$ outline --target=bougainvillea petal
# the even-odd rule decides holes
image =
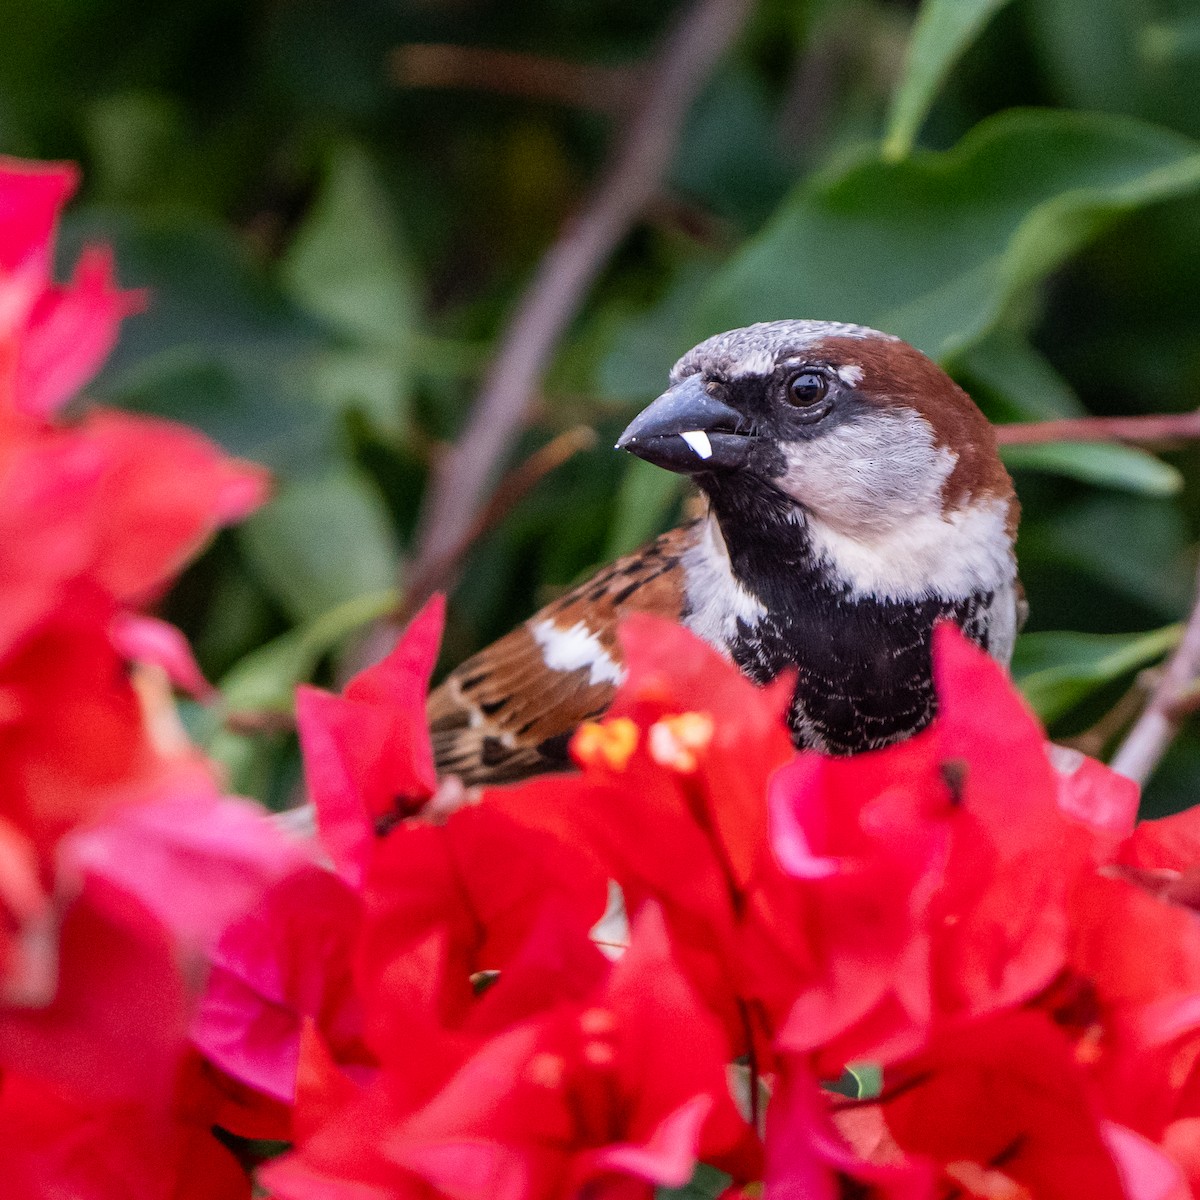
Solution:
[[[144,307],[144,295],[116,288],[111,253],[103,247],[90,247],[83,252],[70,285],[51,285],[38,297],[28,314],[17,362],[15,392],[17,409],[25,415],[43,420],[49,418],[96,373],[115,344],[121,320]]]
[[[0,336],[25,319],[37,296],[47,283],[52,262],[54,232],[62,206],[78,185],[79,173],[72,164],[49,164],[25,162],[0,156]]]
[[[64,870],[103,878],[141,900],[179,940],[181,946],[207,952],[230,922],[257,902],[271,883],[310,860],[308,850],[282,833],[256,805],[219,794],[201,769],[184,770],[145,799],[120,804],[103,822],[69,836],[59,850]]]
[[[295,1078],[295,1140],[302,1144],[307,1138],[340,1110],[350,1105],[361,1093],[361,1086],[339,1067],[332,1050],[322,1035],[314,1017],[304,1017],[302,1024],[298,1059]]]
[[[0,727],[0,786],[4,815],[31,840],[40,855],[47,855],[58,839],[81,823],[98,820],[122,794],[140,785],[149,786],[163,769],[146,730],[142,708],[123,661],[107,634],[115,612],[111,600],[91,587],[77,586],[66,591],[61,603],[0,664],[0,694],[8,699],[6,719]]]
[[[775,1088],[768,1114],[766,1167],[763,1181],[765,1200],[810,1200],[836,1200],[847,1195],[867,1195],[885,1200],[926,1200],[934,1194],[932,1165],[922,1159],[907,1159],[898,1149],[884,1161],[869,1161],[855,1152],[832,1121],[825,1097],[803,1063],[790,1062],[775,1080]]]
[[[262,467],[230,458],[205,436],[175,423],[105,411],[93,413],[77,430],[102,457],[105,465],[88,513],[92,536],[92,576],[121,602],[140,603],[155,596],[220,526],[240,517],[267,497],[268,476]]]
[[[1103,1122],[1101,1133],[1114,1159],[1128,1200],[1185,1200],[1190,1195],[1184,1171],[1165,1151],[1134,1131],[1112,1122]]]
[[[1115,772],[1099,761],[1067,747],[1048,745],[1047,750],[1059,780],[1057,791],[1059,805],[1064,812],[1098,830],[1104,830],[1122,838],[1134,831],[1141,790],[1135,782]]]
[[[403,817],[415,813],[438,788],[432,749],[425,718],[425,703],[429,679],[436,660],[444,617],[444,599],[435,595],[418,613],[387,657],[350,680],[344,695],[335,696],[312,687],[301,687],[297,697],[297,725],[304,753],[306,777],[322,840],[340,873],[353,886],[360,887],[376,829],[386,829]]]
[[[250,1200],[251,1182],[229,1150],[217,1140],[209,1127],[190,1123],[167,1106],[122,1102],[82,1102],[37,1080],[11,1076],[0,1087],[0,1124],[8,1135],[0,1145],[0,1169],[5,1172],[5,1195],[9,1196],[10,1171],[25,1175],[30,1200],[64,1196],[75,1200],[152,1200],[170,1195],[171,1200]]]
[[[634,614],[621,623],[620,637],[627,677],[610,712],[617,717],[627,714],[648,727],[652,751],[657,722],[700,711],[710,720],[711,733],[698,757],[700,784],[707,798],[705,818],[711,822],[737,885],[746,886],[761,847],[763,785],[770,772],[792,754],[784,719],[792,688],[791,678],[781,678],[765,688],[758,688],[706,643],[679,626],[645,614]]]
[[[119,613],[110,627],[110,635],[118,652],[130,662],[154,664],[165,671],[171,683],[197,699],[210,700],[217,695],[216,689],[205,679],[184,634],[176,627],[164,621],[134,613]]]
[[[303,750],[307,786],[315,810],[320,839],[340,876],[352,887],[360,888],[375,834],[364,777],[386,754],[390,723],[385,716],[305,684],[296,693],[297,728]]]
[[[362,1044],[360,1005],[351,976],[353,947],[362,913],[358,896],[334,875],[316,866],[293,871],[267,891],[255,908],[227,927],[212,956],[209,979],[191,1026],[192,1041],[213,1062],[236,1079],[288,1104],[294,1099],[302,1031],[307,1020],[314,1022],[324,1042],[345,1059],[362,1062],[367,1056]]]
[[[597,1171],[614,1170],[640,1178],[663,1187],[679,1188],[688,1182],[695,1168],[697,1147],[700,1142],[702,1128],[713,1104],[711,1096],[701,1094],[694,1097],[664,1118],[641,1145],[617,1144],[598,1151],[591,1162],[591,1167]]]
[[[393,1156],[402,1166],[419,1176],[439,1194],[455,1200],[529,1200],[538,1195],[529,1156],[512,1147],[494,1141],[447,1138],[443,1140],[407,1144],[397,1148]]]
[[[367,917],[360,948],[360,980],[371,995],[395,958],[436,931],[444,933],[448,961],[446,971],[464,989],[468,978],[481,971],[503,970],[524,950],[546,907],[553,905],[560,921],[574,928],[580,941],[603,913],[607,898],[606,881],[590,861],[538,831],[524,828],[505,813],[486,805],[464,807],[439,826],[421,822],[401,826],[378,844],[365,890]],[[462,1008],[465,992],[448,990],[444,998],[447,1020]]]
[[[38,861],[32,843],[0,816],[0,1005],[39,1006],[52,1001],[57,985],[57,919],[50,897],[45,891],[39,876]]]
[[[186,994],[176,967],[174,946],[165,929],[133,898],[101,881],[90,880],[63,916],[58,987],[52,1003],[39,1009],[0,1009],[0,1068],[56,1081],[83,1095],[160,1102],[167,1092],[184,1037]]]
[[[909,1153],[927,1156],[937,1162],[952,1181],[965,1173],[995,1172],[1045,1200],[1121,1200],[1125,1193],[1096,1111],[1065,1039],[1041,1015],[1017,1012],[944,1032],[895,1079],[896,1098],[883,1103],[884,1118],[897,1143]]]
[[[436,593],[426,602],[409,623],[393,649],[378,663],[365,669],[349,681],[345,690],[347,697],[365,702],[412,708],[423,706],[439,650],[445,619],[445,596]]]

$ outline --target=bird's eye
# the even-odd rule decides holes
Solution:
[[[824,375],[815,371],[807,370],[797,374],[788,382],[787,395],[789,402],[798,406],[810,406],[820,401],[827,394],[828,382]]]

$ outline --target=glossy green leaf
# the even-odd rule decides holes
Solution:
[[[143,219],[106,209],[90,209],[74,215],[65,232],[72,249],[86,242],[103,241],[114,245],[123,284],[147,289],[151,301],[145,312],[126,322],[106,370],[88,391],[104,402],[192,424],[236,454],[256,460],[287,476],[328,464],[333,452],[335,415],[311,400],[308,363],[321,345],[321,330],[285,298],[232,232],[210,221],[176,213]]]
[[[416,306],[408,267],[393,216],[392,202],[363,151],[346,145],[333,155],[322,191],[288,251],[283,264],[283,280],[293,296],[306,309],[349,338],[404,350],[414,323]]]
[[[245,712],[286,714],[293,712],[295,687],[311,677],[321,659],[336,648],[356,630],[394,610],[399,598],[395,589],[355,597],[256,649],[235,665],[220,681],[221,704],[206,711],[210,723],[215,712],[219,721],[231,713]],[[209,724],[205,744],[206,751],[226,768],[233,790],[267,799],[271,790],[278,787],[279,735],[272,737],[253,736]]]
[[[86,126],[96,191],[106,199],[131,198],[171,189],[171,175],[177,175],[184,156],[185,137],[178,103],[171,98],[145,91],[129,91],[101,98],[91,105],[87,113]]]
[[[1040,0],[1026,5],[1027,28],[1040,65],[1056,99],[1070,105],[1133,115],[1196,136],[1200,134],[1200,18],[1192,3],[1171,4],[1126,0]]]
[[[1158,498],[1097,492],[1082,500],[1023,521],[1018,550],[1022,571],[1031,566],[1058,579],[1076,572],[1170,620],[1186,610],[1193,588],[1193,572],[1186,557],[1190,534],[1176,506]],[[1083,613],[1101,603],[1091,591],[1084,594]]]
[[[963,349],[987,334],[1019,299],[1120,215],[1165,198],[1200,189],[1200,148],[1188,139],[1132,121],[1094,114],[1030,110],[1004,112],[978,125],[953,151],[921,152],[896,164],[865,158],[799,186],[768,226],[722,271],[698,307],[696,331],[706,333],[768,319],[805,316],[865,323],[900,335],[938,359]]]
[[[1044,721],[1052,721],[1065,714],[1094,691],[1160,659],[1177,643],[1182,633],[1182,626],[1174,624],[1144,633],[1103,635],[1072,632],[1041,632],[1023,635],[1018,639],[1012,666],[1013,674],[1025,696]]]
[[[955,375],[964,381],[972,395],[994,421],[1032,421],[1084,415],[1086,410],[1070,385],[1030,343],[1026,337],[1012,329],[998,327],[954,357]]]
[[[883,145],[883,157],[892,160],[901,159],[909,153],[940,87],[957,61],[995,14],[1009,0],[923,0],[915,22],[906,52],[904,70],[890,109]]]
[[[883,1071],[880,1065],[876,1063],[852,1063],[847,1066],[846,1070],[853,1078],[857,1085],[857,1100],[873,1100],[879,1097],[882,1091],[883,1081]]]
[[[628,306],[608,318],[607,341],[609,348],[599,363],[596,385],[604,396],[631,402],[630,417],[634,415],[633,403],[645,404],[666,389],[670,369],[676,360],[690,348],[689,321],[697,297],[713,278],[714,268],[707,260],[688,260],[677,269],[667,289],[651,306],[632,309]]]
[[[616,509],[610,529],[604,557],[610,559],[633,551],[661,531],[668,516],[683,494],[684,482],[682,477],[640,460],[633,460],[626,469],[618,493]]]
[[[407,366],[396,353],[369,348],[350,350],[334,350],[318,357],[312,368],[311,381],[314,398],[336,411],[358,410],[382,431],[394,436],[402,433],[406,425],[410,374]]]
[[[310,678],[319,661],[354,631],[394,610],[400,597],[394,588],[354,597],[258,648],[240,661],[221,679],[219,687],[224,711],[244,710],[288,712],[292,710],[294,688]]]
[[[1001,456],[1009,470],[1028,470],[1060,475],[1095,485],[1151,496],[1171,496],[1181,491],[1184,481],[1179,471],[1139,448],[1107,443],[1083,443],[1076,442],[1003,446]]]
[[[361,595],[386,591],[394,582],[400,553],[383,501],[374,485],[361,474],[342,468],[321,476],[297,481],[285,487],[271,502],[238,530],[239,540],[256,575],[297,622],[304,622]]]
[[[697,1163],[691,1179],[681,1187],[677,1188],[660,1187],[655,1190],[655,1200],[715,1200],[727,1191],[731,1182],[731,1177],[726,1173],[705,1163]]]

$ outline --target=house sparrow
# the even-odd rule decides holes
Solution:
[[[631,422],[616,445],[665,469],[691,475],[705,500],[705,514],[615,562],[458,667],[430,697],[428,711],[438,769],[469,784],[499,782],[568,766],[567,744],[576,726],[605,712],[623,675],[616,629],[623,616],[640,610],[676,620],[725,653],[756,683],[793,669],[797,676],[788,721],[796,747],[846,755],[885,746],[922,730],[935,712],[930,645],[934,622],[949,618],[997,659],[1007,664],[1024,610],[1012,547],[1020,510],[989,423],[972,401],[934,362],[895,336],[851,324],[792,320],[757,324],[711,337],[687,353],[672,370],[669,389]]]

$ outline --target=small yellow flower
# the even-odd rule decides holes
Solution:
[[[661,719],[650,728],[648,743],[650,755],[659,765],[684,773],[691,773],[697,769],[701,753],[710,745],[714,731],[713,719],[708,713],[686,712]]]
[[[602,722],[585,722],[580,726],[573,739],[572,747],[578,760],[585,765],[603,764],[614,770],[621,771],[626,767],[638,744],[639,732],[633,721],[623,716]]]

